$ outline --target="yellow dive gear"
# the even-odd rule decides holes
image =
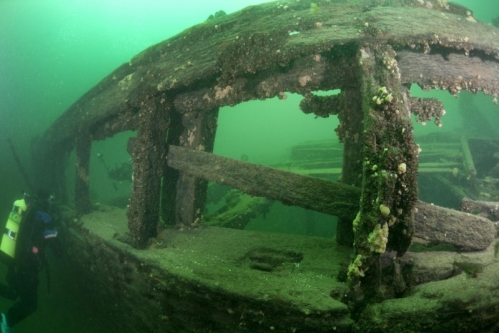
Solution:
[[[9,217],[5,226],[5,231],[3,235],[0,245],[0,250],[9,256],[15,259],[15,254],[16,242],[19,229],[24,214],[27,210],[27,205],[24,199],[14,201],[12,212],[11,210]]]

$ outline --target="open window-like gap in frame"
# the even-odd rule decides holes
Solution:
[[[286,92],[286,98],[282,99],[274,98],[263,101],[251,101],[239,104],[234,107],[226,107],[219,109],[218,126],[214,149],[214,154],[305,175],[336,181],[341,172],[343,148],[334,131],[338,124],[338,117],[319,118],[312,114],[305,114],[298,108],[303,96]],[[257,212],[252,217],[242,216],[240,225],[236,222],[232,227],[258,231],[287,233],[313,236],[330,237],[334,236],[336,228],[336,217],[295,206],[288,206],[278,202],[268,202],[265,198],[250,197],[237,190],[210,182],[208,189],[207,204],[205,213],[207,225],[213,222],[217,214],[226,214],[230,210],[236,211],[246,205]],[[314,95],[328,96],[338,94],[339,90],[329,91],[313,91]]]
[[[90,164],[90,199],[93,204],[104,204],[121,208],[126,208],[130,200],[133,169],[130,156],[127,150],[127,144],[129,137],[136,137],[136,132],[130,131],[126,131],[117,134],[110,138],[100,141],[93,141],[92,146]]]
[[[492,102],[492,97],[479,93],[475,95],[467,91],[461,91],[458,95],[454,96],[447,91],[438,90],[424,91],[416,85],[412,85],[411,90],[412,97],[425,98],[435,98],[443,103],[446,115],[441,118],[442,126],[438,127],[431,120],[424,124],[413,117],[415,143],[420,145],[418,182],[420,199],[433,204],[459,210],[461,209],[461,201],[463,197],[484,201],[499,201],[499,106]],[[471,160],[477,176],[470,176],[469,165]],[[472,158],[466,160],[466,154]]]

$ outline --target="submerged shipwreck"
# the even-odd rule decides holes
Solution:
[[[496,104],[499,91],[499,29],[476,21],[468,9],[442,0],[300,1],[292,0],[247,7],[231,15],[218,15],[142,52],[107,76],[76,102],[45,133],[34,149],[39,183],[75,208],[64,210],[65,242],[72,258],[72,271],[92,295],[99,313],[123,332],[495,332],[499,330],[499,270],[497,225],[499,198],[482,201],[472,195],[477,183],[484,183],[473,164],[472,142],[463,136],[454,147],[462,159],[443,168],[461,170],[467,189],[450,184],[449,191],[463,201],[463,209],[452,209],[418,201],[418,164],[421,147],[414,142],[411,113],[421,122],[434,121],[439,127],[444,110],[441,101],[410,97],[410,86],[415,83],[425,89],[443,89],[455,94],[462,90],[487,94]],[[301,111],[321,117],[337,116],[341,125],[335,130],[344,149],[339,181],[259,165],[212,155],[219,108],[257,99],[285,98],[288,92],[302,94]],[[217,227],[217,215],[211,216],[209,226],[203,225],[208,181],[234,188],[248,195],[273,200],[338,217],[336,239],[243,231],[235,219],[245,219],[261,207],[223,219],[231,228]],[[133,167],[132,192],[127,210],[92,204],[89,197],[91,144],[129,130],[138,132],[125,148],[130,154]],[[407,250],[415,240],[452,245],[454,251],[416,252]],[[76,152],[76,180],[73,206],[65,174],[71,152]],[[314,93],[341,89],[337,96]],[[497,190],[497,177],[486,182]],[[428,162],[420,171],[439,167]]]

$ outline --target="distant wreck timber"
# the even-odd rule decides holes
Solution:
[[[73,206],[64,176],[70,152],[76,151],[74,210],[64,211],[74,275],[89,293],[101,293],[99,310],[123,332],[402,332],[444,332],[497,331],[499,300],[498,262],[494,255],[495,224],[485,217],[418,202],[418,172],[439,175],[456,163],[419,165],[421,149],[414,141],[411,114],[419,121],[442,125],[443,107],[439,100],[411,98],[409,88],[414,83],[425,89],[445,89],[455,95],[464,90],[487,93],[496,104],[499,91],[499,29],[476,21],[468,9],[441,0],[398,0],[388,7],[384,1],[357,1],[352,4],[314,2],[304,0],[283,6],[273,3],[251,6],[230,15],[216,17],[149,48],[111,73],[70,107],[45,133],[32,152],[37,167],[36,185],[55,191],[57,196]],[[301,111],[321,117],[337,116],[341,124],[335,130],[343,147],[341,181],[337,182],[212,156],[219,108],[257,99],[285,98],[287,92],[302,94]],[[243,192],[338,217],[336,241],[302,236],[276,235],[202,226],[208,181],[230,186]],[[89,200],[91,143],[130,129],[138,133],[126,145],[133,165],[132,192],[127,212],[101,205],[97,210]],[[408,251],[416,237],[423,241],[450,244],[461,253],[432,252],[432,261],[424,268],[424,256]],[[466,193],[476,193],[477,176],[467,137],[458,144],[467,175]],[[459,267],[480,267],[467,278]],[[342,90],[337,96],[322,96],[316,91]],[[460,197],[464,190],[450,184],[452,194]]]

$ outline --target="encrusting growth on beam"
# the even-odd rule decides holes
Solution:
[[[149,239],[156,236],[157,226],[160,221],[160,195],[161,179],[164,168],[163,166],[166,154],[166,144],[165,140],[167,131],[169,125],[167,119],[169,113],[171,109],[171,103],[157,103],[153,100],[147,103],[139,112],[139,120],[137,138],[133,145],[132,163],[133,165],[133,189],[129,207],[127,211],[128,223],[130,231],[130,238],[126,241],[138,248],[143,248],[147,246]]]
[[[390,46],[366,45],[359,53],[359,69],[362,78],[362,107],[364,112],[363,123],[363,179],[359,213],[353,222],[355,257],[348,269],[348,277],[354,292],[354,300],[366,299],[372,301],[384,298],[381,286],[383,282],[381,268],[380,255],[388,249],[396,251],[401,257],[410,245],[414,230],[412,216],[418,193],[417,182],[417,170],[418,150],[412,138],[412,125],[407,107],[402,101],[407,100],[406,92],[400,84],[400,78],[395,58],[396,53]]]

